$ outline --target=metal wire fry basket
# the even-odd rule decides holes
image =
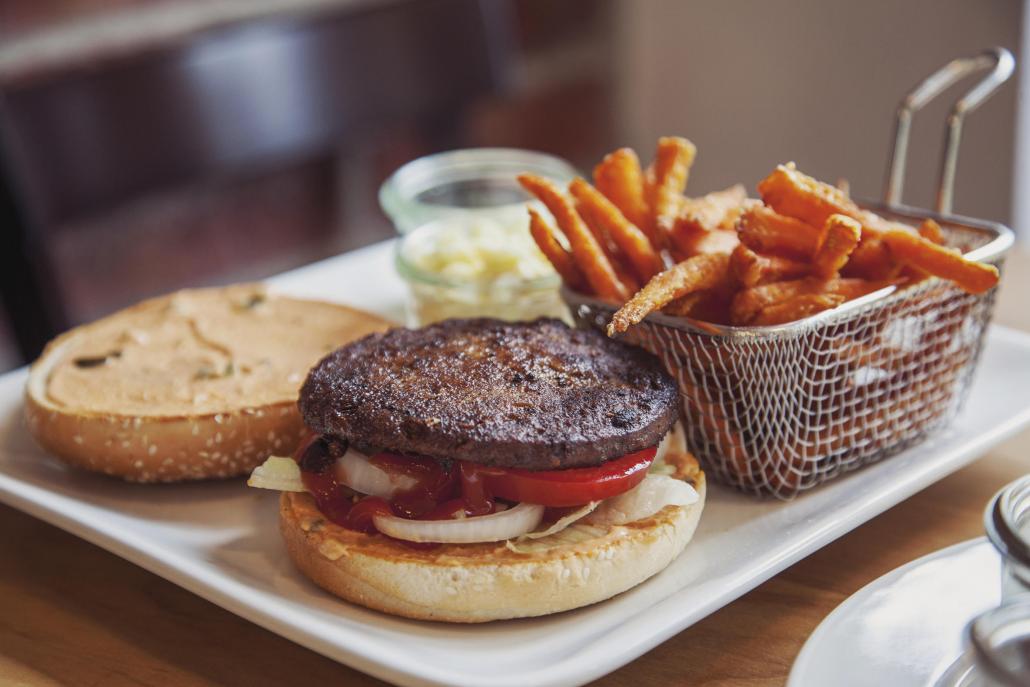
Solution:
[[[969,391],[993,309],[995,290],[975,296],[936,278],[906,289],[890,287],[804,320],[772,327],[734,327],[713,325],[655,313],[627,333],[624,339],[656,354],[680,385],[688,446],[714,479],[752,493],[788,499],[839,474],[890,456],[919,442],[954,419]],[[1013,241],[1011,230],[999,224],[950,215],[951,185],[962,118],[1011,74],[1012,56],[1000,49],[972,58],[954,61],[919,85],[902,103],[888,177],[887,205],[863,205],[893,220],[912,223],[931,216],[941,224],[947,244],[960,248],[969,258],[1000,265]],[[967,73],[993,65],[993,73],[957,104],[950,121],[936,214],[899,205],[909,121],[913,111]],[[610,304],[566,290],[562,292],[578,325],[604,329],[615,310]]]

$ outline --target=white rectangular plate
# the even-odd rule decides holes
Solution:
[[[686,553],[655,578],[614,599],[585,609],[544,618],[466,627],[409,621],[358,608],[328,596],[295,572],[285,554],[277,530],[276,494],[246,489],[240,481],[173,486],[134,486],[66,469],[38,449],[22,427],[21,397],[26,371],[20,370],[0,377],[0,500],[105,548],[245,618],[334,659],[381,678],[405,685],[579,685],[616,669],[748,591],[786,567],[973,459],[1030,422],[1030,362],[1030,336],[994,327],[968,405],[950,429],[933,440],[890,459],[834,481],[790,503],[759,501],[713,486],[698,532]],[[280,291],[343,301],[399,319],[403,289],[390,266],[391,245],[387,242],[272,279]]]

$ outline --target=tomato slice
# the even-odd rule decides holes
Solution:
[[[657,446],[629,454],[595,467],[542,471],[484,466],[474,466],[490,495],[512,501],[532,503],[552,507],[574,506],[615,496],[631,489],[643,480],[657,453]]]

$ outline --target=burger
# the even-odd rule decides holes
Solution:
[[[475,622],[549,614],[599,602],[631,588],[665,568],[691,540],[704,504],[706,478],[683,444],[676,384],[651,354],[591,331],[571,329],[557,319],[515,323],[489,319],[449,320],[420,329],[396,329],[367,336],[326,355],[309,373],[299,395],[299,411],[310,433],[292,458],[273,457],[253,472],[250,485],[280,490],[280,526],[290,558],[315,584],[348,601],[389,613],[424,620]]]

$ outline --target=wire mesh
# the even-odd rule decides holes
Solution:
[[[651,315],[625,335],[625,339],[657,355],[679,384],[688,446],[715,480],[754,494],[787,500],[840,474],[894,454],[921,441],[953,420],[968,393],[992,312],[996,289],[980,295],[968,294],[947,282],[930,279],[850,309],[846,307],[778,328],[736,329],[733,333],[704,331],[686,319]],[[578,325],[604,329],[614,311],[609,305],[564,292]],[[944,227],[947,242],[968,251],[994,239],[983,230],[953,225]],[[1003,255],[991,260],[1000,267]]]

